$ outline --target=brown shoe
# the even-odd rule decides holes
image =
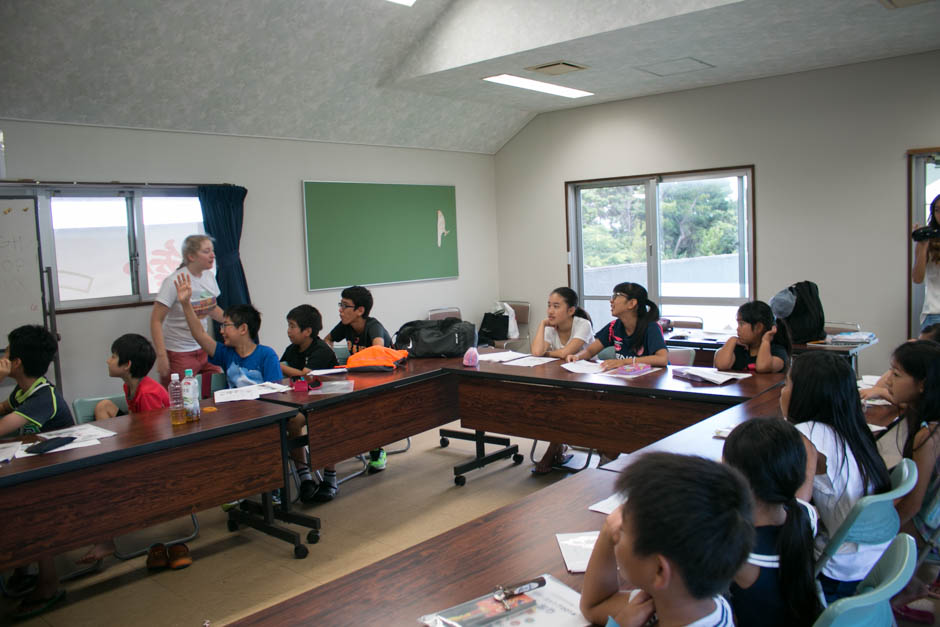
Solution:
[[[167,549],[165,545],[161,543],[153,544],[149,549],[148,556],[146,562],[146,566],[148,570],[161,570],[167,568],[169,564]]]
[[[169,568],[174,570],[185,568],[192,564],[193,561],[188,548],[185,544],[180,543],[169,546],[167,550],[169,559]]]

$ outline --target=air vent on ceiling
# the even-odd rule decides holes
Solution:
[[[643,66],[636,66],[635,69],[661,77],[713,68],[715,66],[691,57],[686,57],[679,59]]]
[[[575,71],[587,69],[587,66],[577,64],[565,61],[558,61],[524,68],[527,70],[553,76],[560,75]]]
[[[904,8],[927,2],[929,0],[878,0],[882,5],[889,9]]]

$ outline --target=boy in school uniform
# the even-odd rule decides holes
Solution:
[[[317,308],[304,304],[291,309],[287,314],[289,346],[285,349],[280,361],[282,373],[286,377],[300,377],[313,370],[326,369],[336,367],[338,363],[336,355],[332,348],[319,338],[319,333],[322,329],[322,318]],[[291,452],[301,482],[299,490],[301,501],[305,503],[313,502],[317,487],[312,477],[303,448],[294,448]],[[306,425],[306,420],[303,414],[299,414],[288,422],[289,435],[293,438],[303,435]]]
[[[0,436],[16,433],[29,434],[52,431],[74,425],[73,417],[62,395],[44,376],[57,350],[57,341],[49,331],[39,325],[25,325],[12,330],[8,336],[8,345],[0,361],[0,380],[10,377],[17,383],[8,399],[0,402]],[[53,555],[39,560],[38,578],[28,574],[27,567],[19,567],[4,585],[8,595],[25,597],[15,611],[15,618],[27,618],[38,615],[50,609],[65,597],[65,590],[59,588]]]
[[[598,537],[584,577],[581,605],[582,614],[595,624],[619,627],[641,627],[655,614],[661,626],[721,627],[734,625],[731,608],[723,596],[738,569],[748,557],[754,541],[752,498],[745,480],[735,469],[700,457],[650,452],[626,468],[617,482],[617,490],[629,498],[608,517]],[[621,591],[619,581],[620,574],[637,590]]]
[[[109,377],[120,378],[123,382],[123,389],[129,412],[134,413],[169,407],[169,396],[166,388],[148,376],[156,360],[155,349],[148,339],[139,334],[129,333],[119,337],[111,344],[111,356],[106,360]],[[121,411],[111,400],[105,399],[96,404],[94,415],[96,420],[111,418],[117,416]]]
[[[221,332],[224,342],[220,344],[213,339],[203,327],[190,302],[192,288],[188,275],[180,274],[176,280],[177,294],[193,337],[209,357],[210,362],[221,367],[225,373],[230,388],[242,387],[265,382],[279,382],[283,377],[276,353],[270,347],[257,344],[261,320],[259,312],[253,306],[245,304],[232,306],[224,311]]]
[[[373,305],[373,298],[369,290],[361,286],[351,286],[341,291],[341,299],[338,304],[340,321],[324,338],[324,342],[330,347],[335,342],[345,340],[351,354],[371,346],[392,346],[391,336],[380,322],[369,315]],[[335,467],[324,468],[324,478],[314,496],[314,501],[323,502],[332,500],[337,494],[337,483]],[[370,451],[369,474],[383,471],[386,467],[387,455],[384,449],[380,448]]]

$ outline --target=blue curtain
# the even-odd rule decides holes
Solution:
[[[216,267],[216,277],[220,290],[218,304],[223,310],[235,304],[250,304],[250,297],[246,279],[239,253],[239,245],[243,222],[244,202],[247,192],[245,188],[232,185],[203,185],[198,187],[198,197],[201,205],[206,233],[215,239]],[[215,322],[216,334],[218,338],[218,324]]]

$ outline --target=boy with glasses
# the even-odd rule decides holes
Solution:
[[[331,346],[335,342],[346,340],[350,355],[370,346],[392,346],[391,336],[380,322],[369,315],[373,305],[373,299],[369,290],[361,286],[351,286],[341,291],[341,299],[338,304],[340,321],[325,337],[324,341]],[[324,502],[332,500],[338,492],[335,467],[331,466],[324,469],[324,479],[320,484],[314,496],[314,500]],[[386,466],[387,455],[383,448],[370,451],[370,461],[368,465],[369,474],[383,471]]]

